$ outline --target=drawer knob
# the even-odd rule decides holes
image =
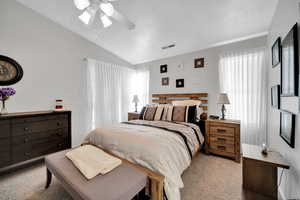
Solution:
[[[225,150],[227,148],[224,146],[218,146],[216,147],[220,150]]]
[[[26,143],[30,140],[27,138],[26,138],[24,139],[24,143]]]
[[[62,132],[58,132],[57,135],[58,136],[62,136],[63,135]]]
[[[30,128],[26,127],[25,126],[24,131],[29,131],[29,129]]]
[[[226,142],[226,139],[224,138],[217,138],[218,141],[222,142]]]
[[[217,132],[222,133],[226,132],[226,130],[222,129],[217,129]]]
[[[56,146],[61,147],[64,145],[61,143]]]

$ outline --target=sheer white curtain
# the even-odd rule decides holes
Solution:
[[[116,123],[127,120],[127,115],[128,111],[133,111],[134,106],[132,102],[133,97],[137,92],[136,85],[139,85],[141,88],[148,83],[143,83],[148,80],[138,78],[140,74],[135,70],[113,64],[109,63],[102,62],[91,59],[87,59],[86,74],[87,107],[86,116],[87,114],[87,131],[91,130],[97,127],[102,127],[100,126]]]
[[[231,104],[227,106],[227,116],[232,119],[241,119],[241,141],[245,143],[261,145],[264,142],[266,142],[266,120],[267,86],[266,63],[266,53],[264,48],[263,48],[236,53],[228,53],[220,56],[219,65],[219,75],[221,92],[229,93],[228,94]]]

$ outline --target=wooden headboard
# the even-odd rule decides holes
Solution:
[[[163,104],[172,103],[172,101],[177,100],[185,100],[189,99],[196,100],[201,100],[202,102],[201,106],[206,114],[208,110],[208,93],[174,93],[172,94],[152,94],[152,102],[155,103]]]

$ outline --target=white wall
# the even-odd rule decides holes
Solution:
[[[90,57],[102,61],[114,63],[125,66],[130,66],[130,64],[122,60],[114,55],[56,24],[13,0],[0,0],[0,54],[11,57],[18,61],[22,66],[24,71],[24,77],[20,82],[12,86],[17,90],[17,94],[8,101],[7,107],[10,112],[34,111],[39,110],[48,110],[53,108],[55,99],[59,97],[63,99],[67,108],[73,111],[72,127],[73,145],[79,144],[84,136],[83,129],[84,125],[83,114],[85,108],[84,101],[83,75],[85,64],[83,60],[84,57]]]
[[[286,170],[281,185],[280,190],[284,197],[288,199],[293,199],[300,198],[300,129],[300,118],[298,114],[296,117],[295,148],[295,149],[290,148],[279,135],[280,127],[280,112],[270,106],[270,100],[269,100],[268,107],[268,142],[270,147],[278,151],[285,156],[290,163],[292,169]],[[272,49],[270,48],[279,35],[283,39],[293,25],[297,22],[299,23],[299,0],[280,0],[273,18],[268,38],[268,49]],[[269,79],[269,83],[268,87],[270,87],[280,83],[280,67],[272,68],[271,63],[271,56],[270,56],[268,69]],[[297,107],[298,98],[289,97],[287,98],[281,99],[281,102],[285,108],[292,108],[293,105]],[[293,113],[298,113],[298,110],[289,110],[295,112]],[[269,91],[269,99],[270,99],[270,89]],[[291,103],[296,100],[297,102]]]
[[[150,71],[150,98],[153,93],[185,93],[208,92],[209,96],[209,114],[220,114],[220,106],[216,104],[218,93],[219,95],[219,86],[218,67],[219,55],[226,52],[232,52],[261,47],[266,47],[267,36],[261,37],[216,47],[198,51],[191,53],[168,58],[164,59],[136,65],[136,67],[149,67]],[[205,57],[205,68],[194,68],[194,58]],[[176,88],[175,80],[181,78],[185,79],[185,88]],[[169,77],[169,86],[161,86],[161,77]],[[168,66],[168,72],[166,73],[160,74],[160,65],[167,64]],[[177,66],[183,65],[182,69]]]

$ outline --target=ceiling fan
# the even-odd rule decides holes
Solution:
[[[79,18],[84,24],[88,25],[92,24],[96,16],[98,15],[102,23],[104,28],[106,28],[112,25],[112,19],[119,22],[123,24],[130,30],[134,29],[135,28],[135,24],[130,21],[130,20],[120,13],[115,9],[111,2],[115,1],[117,0],[74,0],[75,5],[79,10],[83,10],[83,12],[79,17]]]

